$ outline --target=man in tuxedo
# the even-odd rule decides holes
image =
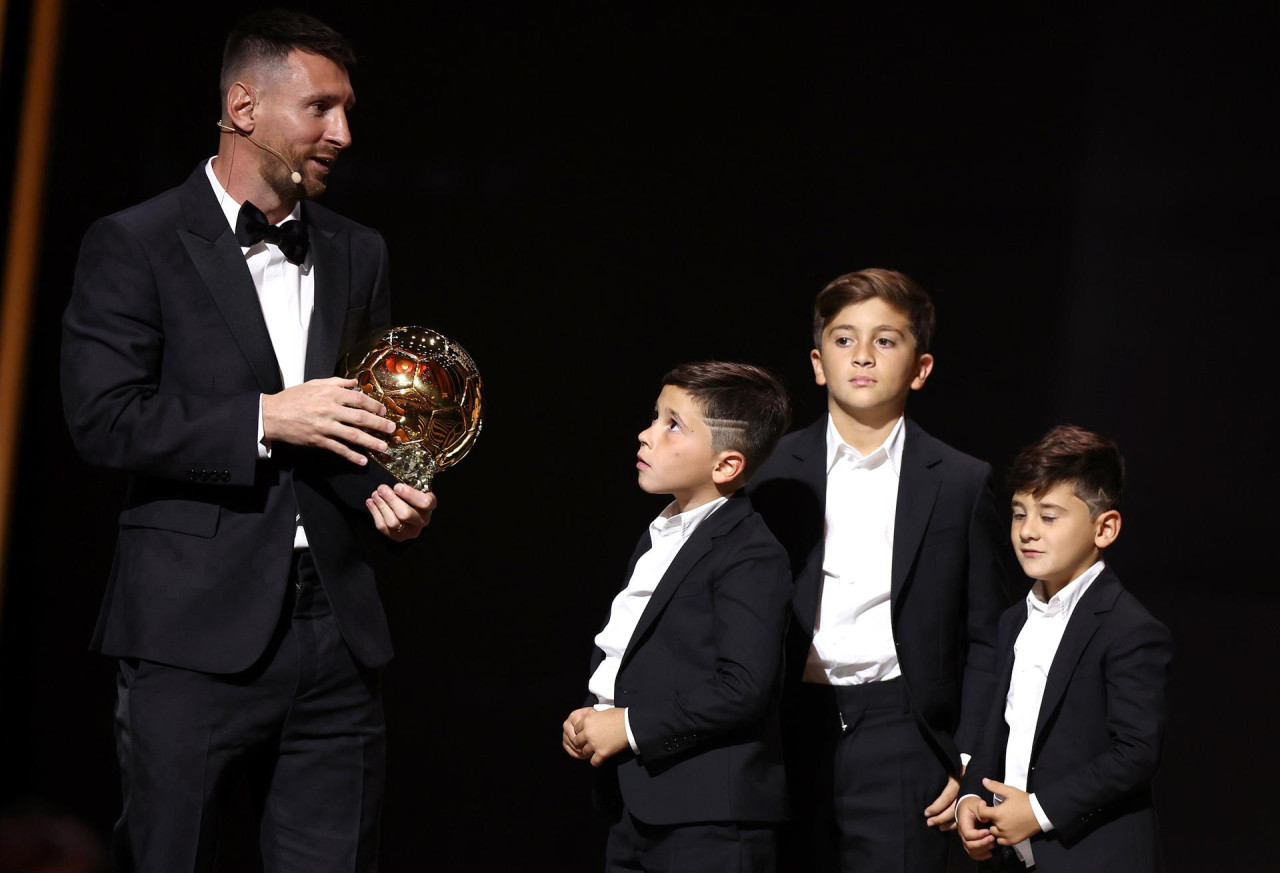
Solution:
[[[65,415],[77,449],[87,461],[131,474],[115,557],[92,648],[119,659],[115,721],[124,803],[112,845],[120,870],[204,870],[213,868],[229,786],[249,786],[266,870],[374,870],[384,773],[384,729],[378,670],[393,654],[369,559],[376,541],[412,541],[429,521],[436,499],[381,475],[363,450],[385,450],[394,427],[379,404],[333,373],[346,345],[389,322],[387,252],[380,234],[313,204],[351,139],[347,115],[355,101],[348,74],[354,55],[342,35],[307,15],[274,11],[251,14],[232,30],[223,56],[219,150],[179,187],[93,224],[84,240],[64,324],[62,374]]]
[[[833,280],[816,298],[811,356],[816,383],[827,388],[828,415],[785,438],[747,491],[789,555],[794,578],[793,621],[789,632],[782,729],[795,823],[781,835],[781,869],[865,871],[944,870],[963,755],[972,751],[994,680],[995,622],[1007,602],[1003,537],[990,486],[991,467],[940,442],[904,416],[908,395],[923,387],[935,363],[928,349],[935,322],[933,302],[913,280],[895,271],[868,268]]]

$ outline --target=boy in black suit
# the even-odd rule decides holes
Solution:
[[[1115,444],[1083,429],[1062,425],[1017,455],[1009,475],[1013,498],[1012,543],[1023,569],[1035,582],[1024,603],[1015,604],[1000,619],[998,638],[1001,679],[980,748],[967,772],[956,816],[963,845],[974,859],[986,859],[998,850],[1007,870],[1144,872],[1163,869],[1151,782],[1157,768],[1165,723],[1164,692],[1171,651],[1170,633],[1127,592],[1101,558],[1120,532],[1123,462]]]
[[[563,724],[563,747],[570,756],[600,766],[597,794],[612,821],[605,860],[608,871],[773,871],[776,861],[774,830],[787,811],[777,709],[790,582],[786,555],[740,489],[777,444],[788,423],[788,401],[782,385],[768,372],[745,364],[705,362],[680,366],[666,375],[650,427],[639,435],[638,476],[642,490],[674,497],[642,538],[629,566],[628,583],[614,599],[608,622],[595,639],[588,705],[571,713]]]
[[[923,387],[935,364],[928,348],[936,320],[932,301],[912,279],[892,270],[870,269],[841,276],[824,288],[815,301],[811,358],[816,383],[827,388],[828,414],[784,440],[749,488],[752,499],[789,553],[795,582],[782,720],[795,824],[783,832],[782,868],[795,871],[942,870],[953,846],[943,831],[954,829],[953,806],[966,753],[971,753],[993,689],[995,622],[1007,604],[1004,538],[990,485],[990,467],[935,440],[904,415],[909,394]]]

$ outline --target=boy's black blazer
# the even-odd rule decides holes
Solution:
[[[777,708],[780,690],[783,636],[786,628],[790,583],[786,554],[743,493],[738,492],[700,524],[681,548],[649,600],[623,656],[615,684],[617,705],[626,707],[640,755],[626,751],[601,768],[597,787],[607,804],[618,791],[628,812],[652,826],[721,821],[780,821],[788,815]],[[646,530],[629,564],[627,579],[652,542]],[[596,646],[591,663],[592,673],[605,656]]]
[[[917,721],[949,773],[960,773],[960,752],[972,753],[995,683],[995,625],[1007,604],[1008,535],[995,509],[990,466],[949,447],[907,419],[896,510],[891,577],[891,620],[901,671]],[[789,554],[794,581],[794,621],[787,644],[787,681],[799,682],[811,643],[820,600],[825,530],[827,414],[816,422],[786,437],[748,487],[754,503]],[[788,742],[807,742],[805,737],[788,737]]]
[[[1106,567],[1075,606],[1051,666],[1039,712],[1030,762],[1028,791],[1034,792],[1055,830],[1031,839],[1037,870],[1142,873],[1164,869],[1151,784],[1158,764],[1165,725],[1165,685],[1173,648],[1170,632],[1124,589],[1115,573]],[[980,745],[964,777],[962,794],[977,794],[990,804],[992,796],[981,784],[982,777],[1003,781],[1008,729],[1003,714],[1014,662],[1014,645],[1027,617],[1025,602],[1016,603],[1000,618],[998,637],[1001,675]]]
[[[296,515],[302,513],[316,564],[346,642],[360,663],[375,667],[391,658],[390,640],[367,554],[357,532],[373,527],[359,500],[388,478],[320,450],[278,445],[266,462],[255,455],[258,396],[282,390],[280,372],[250,273],[201,163],[184,184],[140,205],[95,222],[83,241],[71,300],[63,317],[62,380],[64,411],[74,444],[87,462],[131,473],[127,505],[120,515],[117,550],[93,642],[94,650],[208,672],[229,673],[246,669],[262,654],[279,620],[289,572]],[[317,279],[305,366],[306,379],[333,376],[341,351],[369,331],[390,321],[386,246],[378,233],[307,201],[303,206]]]

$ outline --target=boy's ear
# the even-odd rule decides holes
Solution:
[[[810,353],[814,374],[815,381],[818,386],[826,386],[826,377],[823,369],[820,350],[815,348]]]
[[[712,478],[714,483],[719,486],[730,484],[739,478],[745,472],[745,456],[737,450],[727,450],[719,454],[717,463],[712,472]]]
[[[911,384],[911,390],[920,390],[924,385],[933,368],[934,362],[933,355],[926,353],[919,356],[916,368],[916,374]]]
[[[1099,550],[1103,550],[1112,545],[1120,532],[1122,521],[1119,511],[1114,509],[1103,512],[1094,520],[1095,532],[1095,545]]]

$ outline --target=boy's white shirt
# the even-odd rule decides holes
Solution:
[[[844,441],[829,413],[826,437],[826,473],[827,477],[822,587],[812,642],[803,673],[803,681],[819,684],[850,685],[889,680],[901,675],[892,629],[890,600],[896,508],[905,438],[905,419],[900,417],[882,444],[865,456]]]
[[[1076,605],[1106,566],[1100,559],[1044,603],[1038,598],[1033,587],[1026,597],[1027,619],[1014,644],[1014,664],[1004,714],[1009,733],[1005,754],[1004,784],[1023,790],[1027,787],[1032,746],[1046,682],[1053,660]],[[1055,828],[1032,792],[1028,799],[1042,831],[1047,833]],[[1013,846],[1026,867],[1035,863],[1029,839]],[[998,804],[1004,799],[996,794],[992,799]]]
[[[727,501],[727,497],[721,497],[680,514],[673,513],[677,505],[673,500],[649,526],[651,548],[639,558],[627,584],[614,598],[607,624],[594,640],[605,656],[589,680],[589,692],[597,696],[596,710],[614,708],[616,697],[615,683],[622,657],[651,596],[683,545],[703,521]],[[629,708],[624,710],[624,723],[629,744],[633,752],[640,753],[629,723]]]

